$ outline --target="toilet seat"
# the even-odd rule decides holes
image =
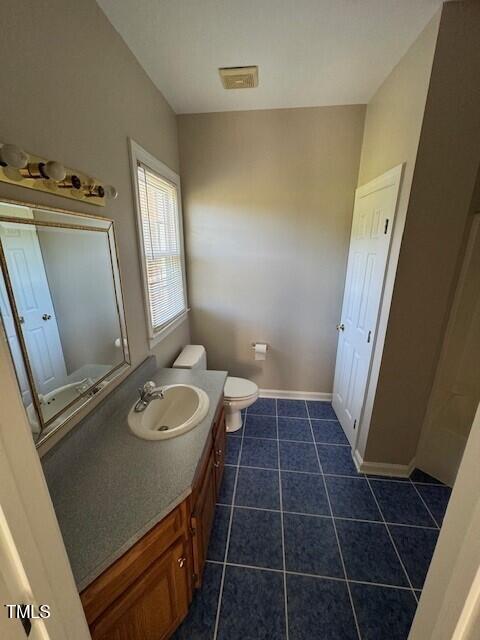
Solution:
[[[224,396],[226,400],[241,400],[249,398],[258,393],[258,386],[253,382],[244,378],[232,377],[227,377],[224,389]]]

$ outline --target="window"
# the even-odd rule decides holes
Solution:
[[[138,223],[146,303],[149,323],[150,342],[155,343],[185,319],[187,308],[180,196],[180,187],[179,176],[138,146],[132,140],[131,144],[137,205]]]

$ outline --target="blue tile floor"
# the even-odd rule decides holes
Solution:
[[[436,543],[450,495],[450,489],[417,469],[409,479],[394,479],[357,473],[349,446],[330,403],[295,400],[260,399],[245,413],[243,429],[228,436],[227,463],[213,530],[202,588],[195,595],[188,616],[173,638],[180,640],[406,640]]]

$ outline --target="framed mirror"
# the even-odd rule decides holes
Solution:
[[[21,395],[37,446],[58,429],[93,398],[96,394],[129,367],[130,363],[120,275],[112,220],[105,218],[0,199],[0,315],[16,372]]]

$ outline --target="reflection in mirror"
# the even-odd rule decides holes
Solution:
[[[3,274],[0,280],[0,312],[16,371],[22,398],[36,442],[58,426],[108,382],[112,373],[128,363],[128,351],[112,223],[104,218],[92,218],[0,202],[0,239]]]

